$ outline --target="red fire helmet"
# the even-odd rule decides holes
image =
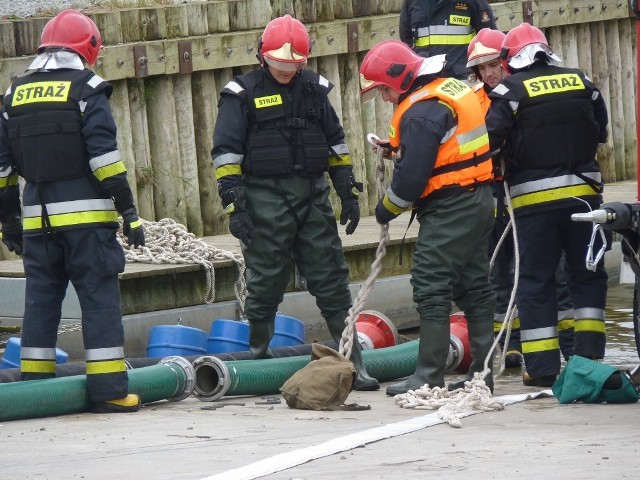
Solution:
[[[261,63],[264,61],[269,65],[280,70],[289,71],[297,71],[307,60],[310,50],[310,40],[305,26],[298,20],[287,14],[273,20],[266,26],[259,43],[259,56]]]
[[[41,34],[41,43],[38,49],[38,54],[50,47],[58,47],[67,49],[75,52],[85,59],[89,65],[93,66],[97,59],[102,43],[102,39],[99,30],[93,21],[89,17],[76,10],[68,9],[63,11],[47,22]]]

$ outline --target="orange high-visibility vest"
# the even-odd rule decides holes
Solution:
[[[484,83],[479,82],[471,86],[472,89],[480,102],[485,118],[490,106],[491,100],[486,91],[484,87]]]
[[[474,92],[462,82],[454,78],[439,78],[421,88],[410,95],[397,106],[392,119],[389,137],[390,144],[395,148],[400,147],[400,125],[404,113],[416,102],[436,98],[452,109],[458,121],[456,132],[440,146],[432,174],[420,198],[425,198],[431,193],[444,187],[457,186],[464,187],[475,184],[488,182],[494,178],[488,136],[484,120],[484,113]]]

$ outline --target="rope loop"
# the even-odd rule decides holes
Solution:
[[[215,302],[215,273],[214,262],[219,261],[230,260],[236,264],[238,271],[238,277],[234,285],[234,292],[239,304],[240,318],[245,320],[246,281],[244,276],[246,268],[242,254],[224,250],[208,244],[188,231],[185,226],[169,218],[163,218],[156,222],[142,219],[145,233],[145,245],[137,248],[130,247],[120,228],[118,232],[118,240],[124,249],[126,261],[130,263],[173,264],[198,264],[204,267],[206,278],[206,289],[203,303],[210,304]]]

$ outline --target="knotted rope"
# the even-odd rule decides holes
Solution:
[[[244,274],[246,268],[242,254],[224,250],[208,244],[187,231],[185,226],[168,218],[164,218],[156,222],[142,220],[145,233],[145,246],[134,248],[129,246],[121,230],[118,230],[118,240],[124,249],[126,261],[131,263],[170,264],[198,264],[204,267],[206,276],[206,289],[204,301],[207,305],[215,302],[215,274],[214,261],[230,260],[236,264],[238,271],[238,277],[234,285],[234,292],[239,304],[240,317],[245,318],[246,283]]]
[[[504,402],[493,399],[491,391],[484,380],[491,372],[489,365],[500,338],[506,327],[507,331],[506,343],[508,342],[515,313],[514,307],[519,271],[519,252],[515,225],[512,218],[501,237],[491,259],[490,266],[492,267],[498,252],[510,228],[513,228],[514,248],[516,261],[514,287],[511,293],[510,300],[500,332],[496,336],[492,345],[485,359],[482,372],[475,372],[471,380],[464,382],[464,387],[451,391],[446,388],[437,387],[431,388],[427,384],[416,390],[410,390],[404,394],[399,394],[395,396],[396,403],[405,408],[437,410],[438,417],[452,426],[457,428],[461,428],[460,414],[471,410],[494,411],[504,409]],[[509,211],[513,212],[511,199],[508,193],[508,185],[505,181],[506,198]],[[499,374],[504,371],[506,348],[502,356]]]
[[[490,390],[483,381],[483,372],[474,373],[474,380],[465,383],[465,387],[450,391],[446,388],[437,387],[429,388],[427,384],[416,390],[410,390],[404,394],[399,394],[394,397],[397,404],[404,408],[411,408],[419,410],[436,410],[438,418],[457,428],[461,427],[460,413],[474,410],[485,411],[498,411],[504,409],[504,403],[492,398]]]
[[[371,266],[371,271],[365,283],[359,290],[351,308],[345,321],[345,328],[342,334],[339,346],[339,352],[343,354],[346,358],[350,358],[352,350],[355,333],[355,329],[354,325],[359,313],[363,310],[366,299],[373,288],[376,279],[382,269],[381,263],[386,253],[386,248],[390,240],[389,233],[389,225],[381,225],[380,232],[380,240],[376,252],[376,257]],[[378,198],[382,198],[387,186],[385,179],[384,149],[378,147],[376,151],[377,154],[375,175]]]

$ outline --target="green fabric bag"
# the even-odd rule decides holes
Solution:
[[[634,385],[625,373],[609,365],[597,362],[574,354],[570,359],[566,366],[552,387],[552,392],[562,405],[576,401],[581,401],[585,403],[633,403],[638,401],[639,395]],[[604,388],[604,383],[613,375],[619,375],[621,387],[614,390]]]

